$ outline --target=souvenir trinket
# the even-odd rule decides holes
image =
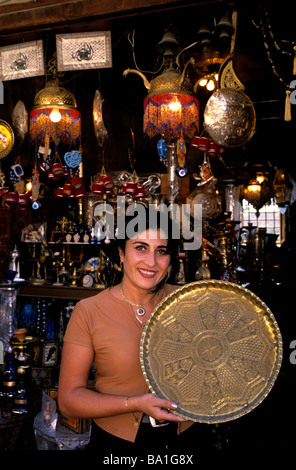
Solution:
[[[104,143],[104,142],[108,136],[108,133],[103,120],[103,114],[102,109],[104,100],[101,94],[98,90],[96,90],[95,95],[93,102],[93,117],[94,129],[97,140],[100,147],[102,147]]]
[[[178,165],[176,169],[176,174],[180,177],[184,177],[188,174],[188,170],[185,164],[186,148],[185,140],[184,139],[182,135],[177,141],[177,151]]]
[[[82,158],[80,152],[76,150],[71,150],[73,151],[66,152],[64,155],[64,160],[66,164],[69,168],[77,168],[81,162],[82,160]]]
[[[162,137],[157,143],[157,148],[160,159],[160,161],[166,165],[167,163],[167,158],[168,148],[166,140]]]

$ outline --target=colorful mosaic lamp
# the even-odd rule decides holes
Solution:
[[[40,141],[44,141],[47,134],[53,142],[61,141],[66,144],[72,144],[79,145],[81,141],[81,115],[77,108],[77,104],[75,98],[72,93],[61,86],[57,80],[52,80],[47,83],[44,89],[41,90],[35,95],[33,107],[30,113],[29,126],[30,136],[33,142]]]

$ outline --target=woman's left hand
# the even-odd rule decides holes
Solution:
[[[169,421],[186,421],[172,413],[172,411],[176,410],[178,406],[177,404],[169,400],[160,398],[150,393],[148,393],[143,395],[130,397],[129,396],[128,403],[129,408],[133,411],[141,411],[150,416],[156,420],[160,422]]]

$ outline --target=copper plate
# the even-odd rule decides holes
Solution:
[[[240,90],[232,88],[222,88],[215,91],[211,96],[207,102],[204,113],[204,127],[214,141],[220,145],[226,147],[234,147],[241,146],[251,138],[255,130],[256,118],[254,107],[252,102],[246,94]]]
[[[141,339],[140,356],[142,369],[150,390],[157,396],[175,401],[179,405],[176,414],[186,419],[199,422],[216,423],[232,420],[249,412],[259,405],[270,391],[280,370],[282,358],[282,339],[276,320],[266,304],[250,291],[235,284],[222,281],[211,280],[190,283],[178,289],[168,296],[156,307],[144,328]]]

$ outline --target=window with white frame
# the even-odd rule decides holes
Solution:
[[[265,205],[260,209],[258,218],[256,209],[247,201],[244,199],[242,200],[241,223],[241,227],[246,227],[250,222],[253,227],[266,228],[266,234],[278,234],[277,244],[280,244],[282,241],[281,218],[282,220],[280,209],[273,198],[270,203]]]

